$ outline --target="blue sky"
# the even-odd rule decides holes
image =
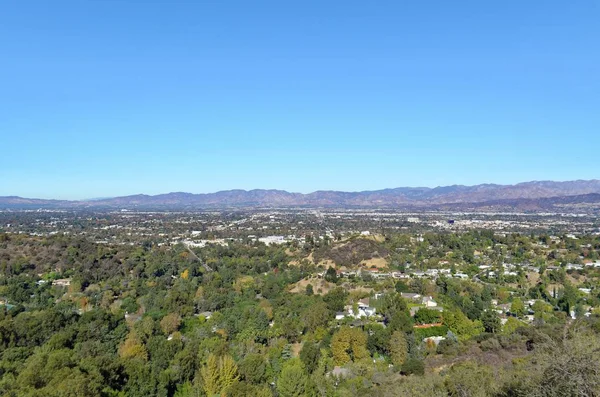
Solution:
[[[599,178],[600,132],[600,3],[593,1],[374,1],[143,1],[139,0],[51,1],[4,0],[0,8],[0,195],[75,199],[143,193],[152,194],[179,191],[199,193],[236,188],[274,188],[305,192],[322,189],[363,190],[402,186],[421,186]]]

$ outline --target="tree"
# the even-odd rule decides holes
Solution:
[[[405,362],[408,355],[408,348],[406,338],[404,333],[400,331],[396,331],[392,333],[389,344],[389,349],[392,362],[395,366],[399,367]]]
[[[320,347],[319,349],[318,345],[310,341],[306,341],[303,346],[299,356],[306,369],[311,375],[317,367],[321,356]]]
[[[534,318],[539,321],[548,321],[552,317],[553,307],[549,304],[541,300],[537,300],[532,306],[532,310],[534,311]]]
[[[208,357],[206,364],[201,368],[200,372],[203,382],[203,386],[204,390],[208,396],[212,396],[224,394],[239,378],[237,365],[231,356],[227,355],[219,357],[211,353]]]
[[[409,333],[413,328],[414,323],[413,319],[408,311],[400,311],[395,313],[387,320],[387,325],[391,333],[392,332],[397,330]]]
[[[414,314],[414,319],[417,324],[427,324],[438,323],[441,317],[439,312],[431,309],[425,308],[421,308]]]
[[[342,326],[340,330],[333,335],[331,343],[331,348],[335,364],[342,365],[351,361],[356,361],[370,356],[366,346],[367,338],[366,334],[359,329]]]
[[[505,324],[503,325],[502,330],[503,333],[509,335],[515,332],[517,329],[525,326],[525,324],[514,317],[508,317],[508,318]]]
[[[182,320],[178,313],[170,313],[163,317],[163,318],[160,322],[161,330],[167,335],[168,335],[178,330]]]
[[[389,352],[389,346],[390,334],[389,329],[377,324],[374,325],[370,325],[366,330],[368,334],[367,346],[369,351],[373,354],[378,353],[387,355]]]
[[[564,282],[564,288],[560,292],[560,297],[558,303],[559,308],[567,313],[569,313],[573,310],[578,298],[579,293],[575,287],[569,282]]]
[[[516,316],[521,317],[526,314],[525,313],[525,306],[523,302],[520,298],[515,298],[511,304],[511,310],[510,308],[511,313],[515,314]]]
[[[144,346],[135,332],[131,331],[126,339],[119,349],[119,355],[123,358],[135,358],[144,360],[144,361],[148,359],[148,353],[145,346]]]
[[[237,382],[230,387],[226,393],[226,397],[272,397],[272,393],[269,387],[265,385],[262,386],[249,384],[244,382]]]
[[[493,310],[488,310],[483,313],[481,321],[483,325],[486,332],[493,333],[498,333],[501,329],[501,322],[499,317],[497,313]]]
[[[338,312],[344,310],[345,303],[348,296],[348,292],[344,288],[340,287],[336,287],[324,296],[324,300],[330,310],[334,312]]]
[[[397,293],[390,293],[384,295],[381,304],[381,309],[384,315],[388,321],[397,313],[401,312],[405,312],[408,310],[408,306],[405,300]]]
[[[398,280],[395,285],[395,289],[397,293],[407,292],[409,291],[409,287],[404,281],[400,280]]]
[[[281,397],[304,397],[306,394],[308,380],[308,376],[301,363],[298,359],[292,359],[285,364],[277,381],[277,391]]]
[[[267,367],[267,363],[264,357],[260,354],[255,353],[251,353],[246,356],[239,364],[239,371],[243,379],[248,382],[255,384],[259,384],[265,380]]]
[[[306,309],[303,316],[305,328],[307,331],[312,332],[316,330],[320,326],[325,326],[329,320],[330,312],[325,303],[319,299],[318,301]]]
[[[307,284],[306,287],[306,291],[305,289],[306,295],[311,296],[314,294],[314,290],[312,284]]]
[[[333,267],[329,267],[326,272],[325,275],[325,280],[332,283],[336,283],[337,281],[337,275],[336,271]]]
[[[450,309],[443,312],[443,322],[448,328],[451,331],[461,340],[467,340],[479,334],[484,331],[483,325],[478,321],[472,321],[461,311],[457,309]]]

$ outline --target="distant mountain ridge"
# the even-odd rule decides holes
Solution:
[[[541,210],[563,204],[600,203],[600,180],[577,180],[564,182],[544,181],[525,182],[513,185],[483,184],[471,186],[455,185],[431,188],[423,187],[403,187],[370,191],[352,192],[330,191],[316,191],[308,194],[296,193],[273,189],[229,190],[212,193],[196,194],[181,192],[153,195],[142,194],[111,198],[76,201],[33,199],[14,196],[0,197],[0,208],[75,208],[180,209],[193,209],[239,207],[353,207],[427,209],[445,208],[524,207]]]

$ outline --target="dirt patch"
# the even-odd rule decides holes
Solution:
[[[532,287],[538,284],[540,277],[539,273],[535,272],[527,272],[526,274],[529,286]]]
[[[291,344],[291,349],[292,357],[298,357],[302,348],[303,344],[301,343],[295,343]]]
[[[315,277],[311,277],[300,280],[288,291],[294,293],[305,293],[307,285],[310,284],[313,286],[313,290],[314,294],[319,295],[323,295],[328,293],[332,289],[336,287],[336,284],[331,283],[323,279]]]
[[[366,268],[376,268],[380,269],[387,268],[388,266],[388,261],[384,258],[371,258],[373,259],[366,260],[362,262],[360,264]]]

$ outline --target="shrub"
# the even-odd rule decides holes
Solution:
[[[401,367],[401,373],[404,375],[409,375],[413,374],[418,375],[423,375],[424,373],[424,364],[422,361],[415,358],[409,358]]]

